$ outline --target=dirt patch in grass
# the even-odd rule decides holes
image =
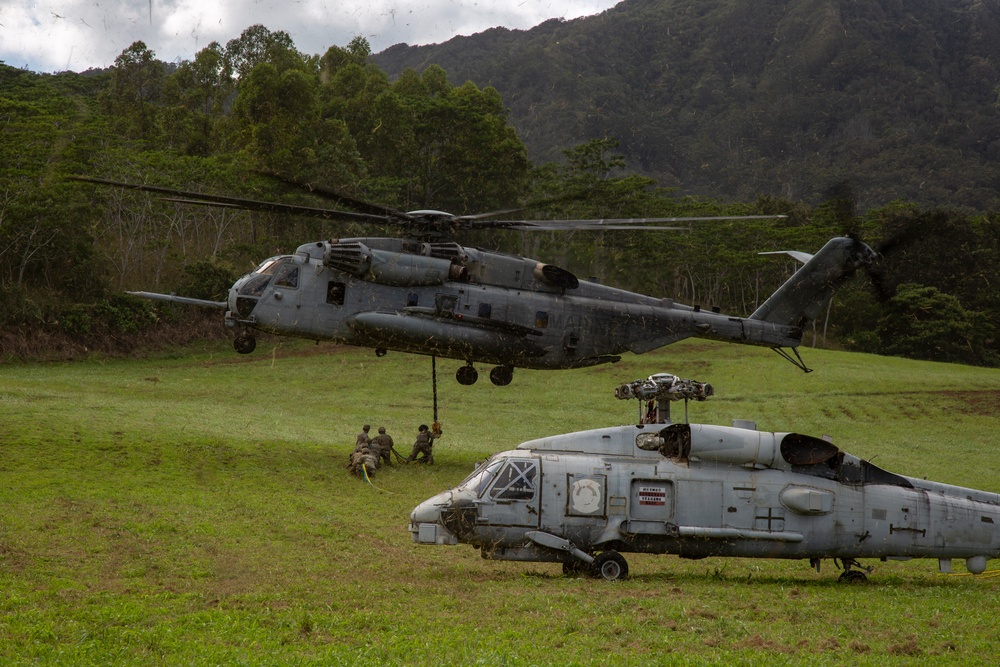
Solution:
[[[912,636],[901,642],[893,644],[888,648],[889,655],[908,656],[912,657],[921,655],[923,652],[915,638]]]
[[[753,636],[738,644],[736,648],[743,649],[748,649],[756,651],[774,652],[781,653],[786,653],[790,651],[787,647],[770,640],[764,638],[759,634]]]
[[[1000,411],[1000,391],[945,391],[944,394],[954,398],[957,401],[965,405],[960,409],[964,414],[979,415],[993,415]]]

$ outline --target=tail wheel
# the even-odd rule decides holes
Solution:
[[[596,556],[591,566],[591,571],[594,577],[610,581],[622,580],[627,578],[629,570],[627,562],[621,554],[613,550],[609,550],[603,552]]]

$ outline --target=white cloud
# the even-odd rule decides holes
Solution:
[[[440,43],[458,35],[469,35],[496,26],[525,30],[551,18],[571,19],[598,13],[616,4],[619,0],[171,0],[0,0],[0,60],[8,65],[43,72],[109,67],[123,50],[141,39],[162,61],[191,60],[197,52],[215,40],[224,45],[251,25],[262,24],[272,31],[283,30],[290,34],[300,52],[321,54],[332,45],[345,45],[358,35],[367,38],[375,53],[397,43],[421,44]]]

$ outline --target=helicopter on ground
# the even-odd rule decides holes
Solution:
[[[245,355],[256,349],[254,330],[372,348],[379,357],[391,350],[464,360],[455,377],[461,385],[472,385],[479,379],[475,363],[493,364],[489,379],[499,387],[511,383],[515,368],[566,369],[616,362],[624,352],[644,353],[692,336],[770,347],[804,371],[809,370],[797,352],[806,325],[824,311],[836,288],[862,267],[870,268],[877,254],[860,240],[835,237],[814,255],[788,251],[805,264],[749,317],[739,317],[611,287],[579,279],[568,270],[528,258],[460,245],[447,237],[460,230],[501,229],[527,231],[579,229],[678,229],[646,225],[708,218],[657,218],[614,220],[499,220],[495,217],[518,209],[462,217],[435,210],[402,212],[311,186],[306,188],[357,210],[346,211],[281,204],[76,176],[72,180],[156,193],[178,203],[242,208],[401,227],[414,238],[344,238],[303,243],[294,253],[268,258],[232,286],[225,302],[146,292],[129,292],[143,298],[225,310],[225,323],[235,331],[234,348]],[[734,216],[738,218],[772,218],[785,216]]]
[[[641,400],[645,408],[642,423],[564,434],[532,440],[490,457],[458,486],[422,502],[411,513],[409,529],[415,542],[423,544],[471,544],[487,559],[562,562],[564,573],[586,572],[608,581],[627,577],[628,565],[621,552],[675,554],[683,558],[732,557],[807,559],[818,570],[822,559],[833,559],[843,569],[840,581],[863,582],[871,568],[859,564],[860,557],[893,560],[937,557],[941,572],[951,572],[951,559],[965,559],[965,568],[976,575],[985,571],[988,559],[1000,557],[1000,495],[894,474],[839,449],[827,439],[794,433],[761,432],[751,422],[735,421],[732,427],[670,422],[669,400],[705,400],[715,392],[710,385],[660,373],[616,388],[616,398]]]

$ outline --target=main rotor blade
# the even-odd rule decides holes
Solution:
[[[308,193],[332,200],[361,212],[404,220],[410,220],[411,216],[404,212],[384,205],[354,198],[331,189],[325,186],[319,185],[290,178],[269,170],[257,170],[256,173],[301,190]]]
[[[787,215],[745,215],[741,216],[703,216],[651,218],[603,219],[560,220],[495,220],[469,225],[474,228],[483,228],[490,227],[523,231],[559,231],[582,230],[640,230],[663,231],[689,231],[690,227],[657,226],[656,223],[762,219],[785,219]]]
[[[346,218],[350,220],[383,224],[391,221],[385,216],[295,205],[186,191],[176,189],[107,180],[84,176],[70,175],[67,179],[83,182],[165,195],[166,201],[196,205],[225,207],[264,212],[299,215],[324,219]]]
[[[787,215],[699,216],[675,217],[566,220],[495,220],[493,216],[514,213],[531,207],[513,208],[477,214],[457,216],[440,211],[427,210],[404,212],[389,207],[358,200],[325,188],[287,178],[272,172],[258,172],[268,177],[318,195],[327,197],[363,212],[323,208],[193,192],[157,186],[121,182],[85,176],[67,176],[69,180],[147,192],[164,196],[165,201],[192,205],[234,208],[279,214],[298,215],[328,220],[340,219],[384,225],[396,226],[407,232],[423,236],[450,234],[464,229],[477,230],[493,229],[523,231],[616,230],[689,231],[689,227],[663,226],[663,223],[682,223],[700,221],[769,219],[783,219]]]
[[[506,209],[475,214],[455,216],[455,220],[460,221],[475,221],[493,217],[499,215],[505,215],[519,212],[525,210],[524,208],[512,208],[510,209]]]

